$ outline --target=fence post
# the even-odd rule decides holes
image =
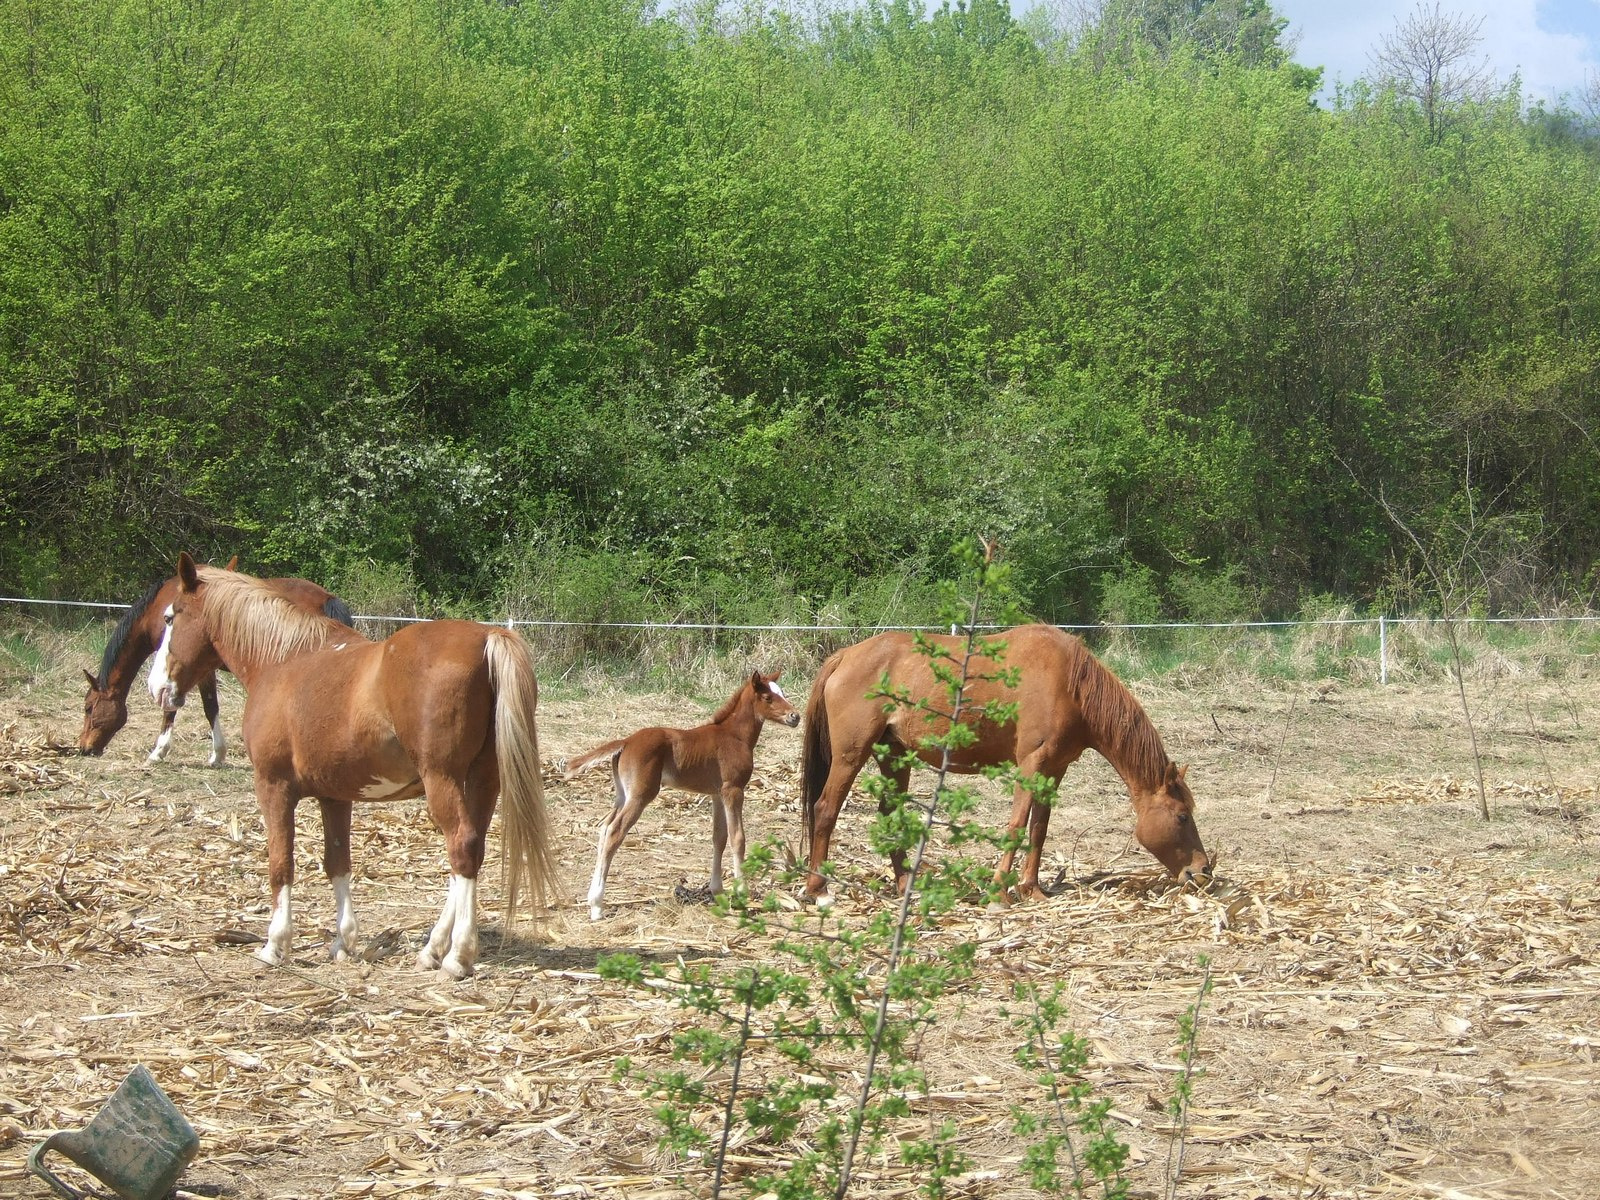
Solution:
[[[1380,685],[1387,685],[1387,661],[1386,618],[1381,613],[1378,619],[1379,631],[1380,679]]]

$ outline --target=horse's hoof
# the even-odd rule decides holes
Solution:
[[[227,763],[225,758],[208,759],[206,766],[213,769],[220,769],[226,767]]]
[[[474,966],[469,963],[462,963],[452,955],[445,958],[439,965],[439,970],[442,975],[457,981],[467,978],[474,973]]]
[[[588,909],[589,913],[590,921],[597,922],[603,919],[603,910],[600,904],[591,904]]]
[[[822,892],[810,898],[819,910],[825,910],[833,907],[835,903],[835,899],[831,893],[827,892]]]
[[[425,970],[435,970],[441,968],[441,959],[430,947],[425,945],[419,952],[417,956],[418,965]]]
[[[284,952],[269,942],[263,945],[255,951],[255,956],[264,963],[271,966],[281,966],[285,958]]]

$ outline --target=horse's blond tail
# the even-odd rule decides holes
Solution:
[[[612,758],[625,744],[626,739],[617,739],[596,747],[566,762],[563,771],[563,778],[570,780],[601,762]]]
[[[535,720],[537,684],[529,650],[521,638],[510,630],[490,629],[484,648],[495,698],[495,749],[499,767],[502,816],[502,870],[507,924],[516,923],[524,892],[537,912],[546,908],[555,882]]]

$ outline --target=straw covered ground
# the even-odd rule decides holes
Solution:
[[[1132,1147],[1134,1193],[1163,1196],[1173,1128],[1164,1108],[1178,1070],[1176,1020],[1198,994],[1201,955],[1213,963],[1179,1197],[1588,1197],[1600,1190],[1600,802],[1600,671],[1579,653],[1552,668],[1495,660],[1468,680],[1493,814],[1479,819],[1472,753],[1452,682],[1438,673],[1389,684],[1336,676],[1297,683],[1183,670],[1133,686],[1196,789],[1200,830],[1221,864],[1212,893],[1171,890],[1132,840],[1126,795],[1110,768],[1092,754],[1070,771],[1052,825],[1046,877],[1060,881],[1051,899],[1004,914],[967,910],[939,936],[976,940],[979,965],[922,1045],[932,1093],[916,1102],[917,1120],[953,1119],[971,1165],[961,1196],[1027,1195],[1010,1106],[1043,1102],[1011,1055],[1018,1040],[998,1014],[1018,979],[1067,984],[1074,1028],[1092,1041],[1091,1083],[1112,1099],[1117,1133]],[[596,742],[646,724],[696,724],[734,681],[732,669],[683,697],[574,669],[541,700],[540,730],[564,889],[545,928],[501,937],[492,871],[480,974],[457,984],[418,970],[413,954],[445,895],[443,847],[420,802],[358,809],[355,842],[363,962],[324,961],[330,907],[314,804],[301,808],[294,962],[271,970],[251,954],[266,925],[265,849],[236,731],[227,768],[206,770],[203,722],[187,712],[167,764],[145,765],[157,717],[137,691],[130,724],[99,760],[59,753],[76,739],[82,687],[70,654],[12,652],[0,693],[0,1195],[46,1196],[23,1162],[44,1133],[85,1124],[134,1064],[145,1063],[203,1138],[179,1194],[248,1198],[331,1196],[599,1196],[630,1200],[706,1192],[704,1164],[658,1151],[650,1101],[611,1073],[617,1055],[661,1066],[684,1019],[665,995],[642,995],[596,977],[596,955],[619,950],[731,967],[773,951],[674,891],[704,881],[710,819],[705,801],[667,794],[647,814],[618,859],[605,920],[591,924],[579,902],[611,789],[603,771],[562,784],[555,764]],[[753,833],[797,841],[799,733],[767,730],[747,811]],[[889,901],[858,796],[837,837],[846,912],[866,915]],[[858,1195],[910,1195],[915,1182],[891,1154],[865,1164]],[[750,1143],[732,1149],[735,1174],[771,1167],[787,1148]],[[242,699],[225,689],[224,713],[235,732]],[[788,678],[801,699],[810,673]]]

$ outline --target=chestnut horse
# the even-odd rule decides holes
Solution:
[[[99,756],[128,719],[127,698],[140,667],[156,651],[165,629],[165,611],[177,592],[178,580],[174,577],[155,584],[122,616],[109,637],[97,675],[83,671],[88,688],[84,702],[84,719],[78,742],[79,754]],[[352,624],[351,612],[343,601],[315,583],[298,578],[277,578],[266,581],[280,589],[293,603],[311,610],[320,611],[346,625]],[[216,679],[214,674],[196,681],[212,736],[212,749],[207,765],[220,768],[226,761],[226,738],[220,721]],[[147,761],[153,764],[164,759],[170,746],[176,710],[163,711],[162,729]],[[234,570],[237,555],[225,569]]]
[[[953,753],[950,770],[965,774],[1009,762],[1025,774],[1043,776],[1057,786],[1065,769],[1090,747],[1105,757],[1126,783],[1136,816],[1135,836],[1174,877],[1209,876],[1211,865],[1193,821],[1193,800],[1182,770],[1168,758],[1159,735],[1132,693],[1076,638],[1050,625],[1027,625],[998,633],[980,642],[964,697],[974,707],[993,701],[1018,704],[1016,721],[1008,725],[978,719],[975,744]],[[821,898],[827,891],[822,871],[836,821],[852,784],[877,745],[888,745],[889,753],[878,766],[904,793],[911,773],[889,761],[913,749],[924,762],[937,767],[942,751],[922,747],[923,740],[949,727],[915,708],[868,697],[886,677],[890,688],[938,705],[947,694],[909,633],[887,632],[841,650],[827,659],[813,685],[806,715],[802,772],[803,838],[810,844],[806,895]],[[1028,852],[1016,890],[1023,899],[1041,896],[1038,870],[1051,809],[1020,787],[1015,790],[1008,831],[1012,836],[1028,824]],[[1009,666],[1018,669],[1017,686],[976,677]],[[946,635],[926,639],[960,658],[965,642]],[[1015,849],[1005,851],[995,875],[997,882],[1010,872]],[[904,855],[891,855],[898,885],[907,885]],[[1002,661],[984,655],[985,642],[1005,643]]]
[[[459,979],[471,973],[477,956],[476,898],[487,833],[499,797],[505,797],[502,854],[507,918],[516,920],[519,895],[524,889],[542,907],[552,879],[535,722],[537,686],[527,645],[512,631],[454,619],[409,625],[382,642],[366,642],[332,619],[297,608],[263,580],[195,565],[186,553],[178,561],[180,585],[149,686],[165,708],[175,707],[198,678],[221,664],[238,676],[247,694],[242,728],[267,833],[272,913],[262,959],[281,964],[291,946],[294,810],[301,797],[317,796],[324,824],[324,864],[336,897],[336,930],[329,954],[342,959],[355,951],[356,924],[350,898],[350,828],[353,803],[426,797],[430,814],[446,839],[452,878],[442,911],[418,957],[421,965]]]
[[[757,670],[703,725],[687,730],[651,726],[589,750],[566,764],[564,775],[569,780],[604,760],[610,760],[616,800],[613,811],[600,828],[595,870],[587,898],[591,920],[601,919],[604,888],[613,858],[646,807],[666,786],[713,797],[713,847],[710,886],[713,895],[721,891],[723,850],[731,844],[734,875],[741,879],[746,845],[742,821],[743,794],[754,768],[753,752],[765,721],[773,720],[794,728],[801,718],[777,685],[780,674],[764,675]]]

